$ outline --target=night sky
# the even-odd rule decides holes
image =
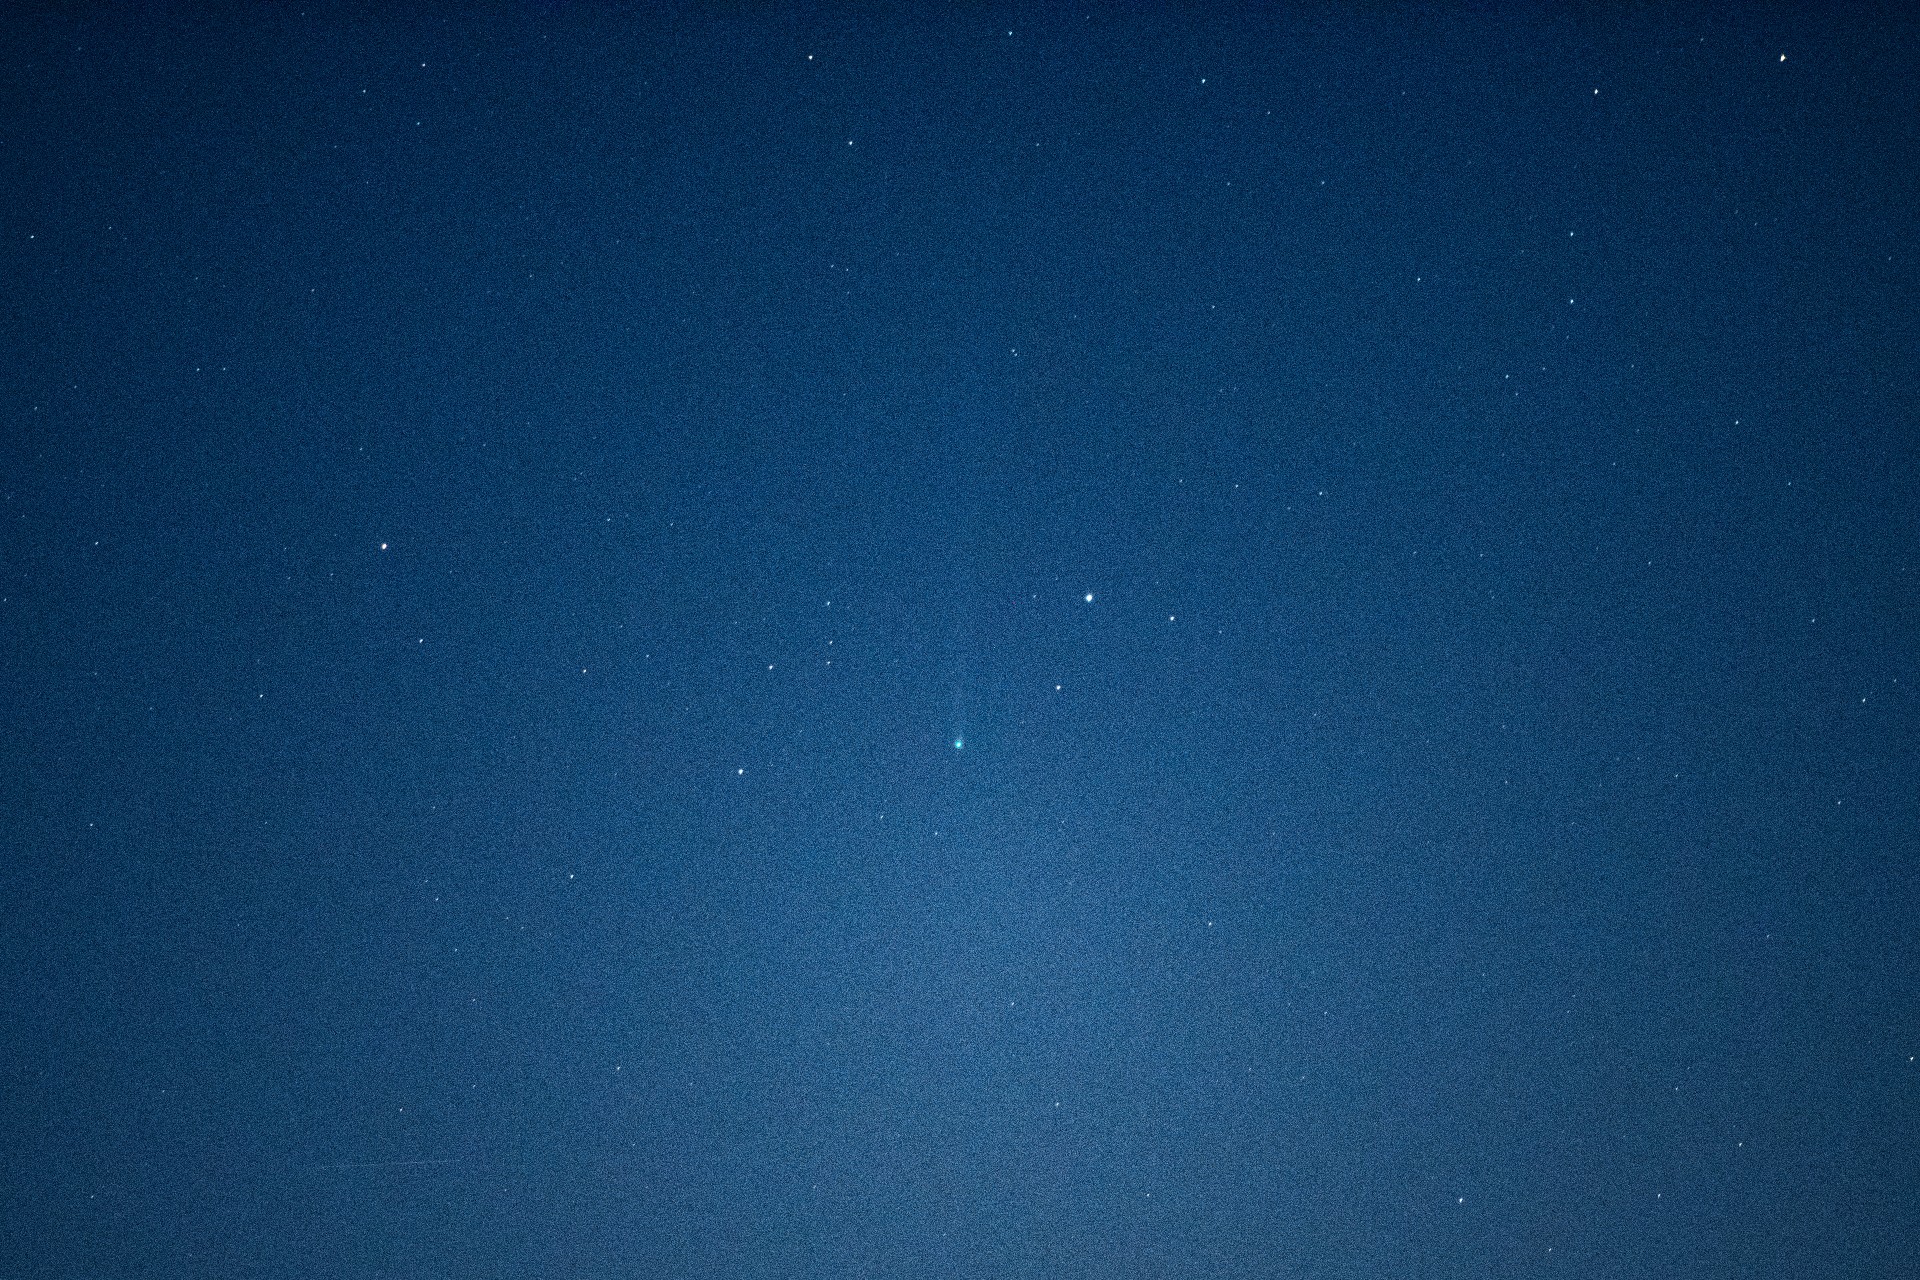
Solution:
[[[1344,6],[452,7],[430,18],[282,3],[226,11],[76,5],[8,19],[0,62],[0,1273],[10,1277],[1687,1277],[1907,1275],[1920,1229],[1920,212],[1920,30],[1895,10]]]

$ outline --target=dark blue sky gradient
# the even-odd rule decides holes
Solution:
[[[44,12],[17,21],[0,56],[0,414],[0,1150],[0,1271],[10,1276],[1346,1277],[1905,1276],[1920,1231],[1920,764],[1916,259],[1920,41],[1900,10],[1544,14],[1545,5],[1243,13],[1240,7],[536,8],[418,19],[284,4],[242,14]]]

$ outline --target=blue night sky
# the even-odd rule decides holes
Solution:
[[[74,6],[14,12],[0,58],[0,1273],[10,1277],[1328,1278],[1906,1276],[1920,1225],[1920,257],[1920,32],[1901,11],[1545,6],[450,6],[432,17],[292,3],[230,8]]]

